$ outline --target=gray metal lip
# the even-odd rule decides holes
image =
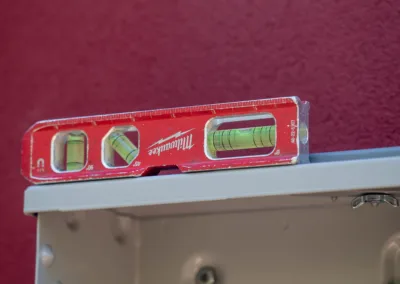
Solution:
[[[310,162],[313,163],[330,162],[343,161],[347,161],[365,159],[378,158],[393,157],[400,156],[400,147],[396,146],[397,147],[388,147],[380,148],[364,149],[343,151],[327,152],[310,154]]]
[[[53,211],[67,211],[129,207],[210,201],[270,196],[302,194],[319,194],[330,192],[373,190],[391,190],[400,188],[400,147],[312,154],[310,158],[311,162],[307,164],[234,170],[224,170],[208,172],[146,177],[117,179],[110,180],[31,186],[25,191],[24,214],[32,214]]]

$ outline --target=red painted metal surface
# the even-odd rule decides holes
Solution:
[[[33,183],[48,183],[133,176],[135,177],[144,175],[152,169],[170,166],[176,166],[183,172],[205,171],[212,170],[277,165],[285,165],[298,163],[301,155],[308,155],[308,143],[299,143],[299,133],[300,123],[308,125],[308,102],[302,102],[296,97],[257,100],[166,109],[63,119],[38,122],[27,131],[23,139],[22,162],[22,171],[24,176]],[[220,118],[261,115],[267,113],[274,117],[276,130],[276,143],[272,152],[266,155],[258,155],[217,159],[211,158],[206,152],[207,139],[206,126],[212,119]],[[104,139],[113,128],[124,126],[134,127],[139,132],[139,153],[132,164],[122,167],[110,167],[105,164],[102,155]],[[52,163],[54,149],[54,138],[59,132],[82,130],[87,136],[87,162],[80,171],[58,171]],[[180,140],[184,139],[184,147],[177,147],[166,150],[164,144]]]

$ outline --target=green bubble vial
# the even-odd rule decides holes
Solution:
[[[276,126],[260,126],[258,127],[254,127],[234,129],[222,130],[211,131],[207,136],[207,145],[209,150],[212,155],[215,155],[216,151],[221,151],[238,150],[259,148],[270,147],[274,147],[276,142]]]
[[[128,165],[133,161],[137,154],[138,150],[138,148],[130,141],[128,137],[125,136],[123,132],[112,132],[107,138],[107,140],[109,144],[120,156]]]
[[[67,135],[66,148],[66,170],[69,171],[74,171],[79,170],[83,168],[85,163],[85,138],[83,134],[72,134],[72,133]]]

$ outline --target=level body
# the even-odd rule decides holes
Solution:
[[[178,167],[181,172],[191,172],[238,168],[294,164],[308,161],[308,116],[309,104],[296,97],[283,97],[285,98],[267,99],[156,110],[40,121],[32,126],[24,135],[22,143],[22,175],[34,184],[126,177],[136,177],[146,175],[156,169],[173,166]],[[260,148],[269,150],[254,154],[249,150]],[[238,122],[245,126],[229,127],[233,123]],[[122,165],[115,162],[117,155],[122,159]],[[128,138],[129,133],[135,133],[136,139]],[[223,155],[238,150],[238,155]],[[68,149],[78,149],[73,153],[68,153]],[[252,120],[259,124],[251,125]]]

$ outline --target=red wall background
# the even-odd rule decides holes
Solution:
[[[54,0],[27,1],[19,0],[1,0],[0,5],[0,122],[5,130],[1,137],[0,242],[0,283],[33,283],[34,265],[35,219],[23,215],[23,192],[27,184],[19,174],[19,162],[20,140],[25,130],[37,120],[62,117],[222,102],[280,96],[296,95],[311,102],[311,152],[400,145],[400,1],[380,0],[200,0],[139,0],[127,1],[93,0],[68,1]]]

